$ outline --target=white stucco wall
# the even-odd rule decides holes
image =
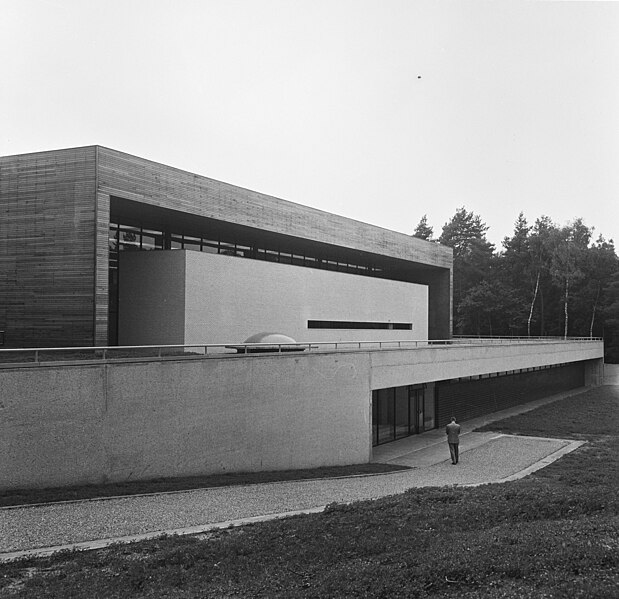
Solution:
[[[428,339],[428,287],[422,285],[227,256],[177,250],[173,251],[139,252],[123,255],[120,265],[119,343],[123,345],[169,343],[241,343],[254,334],[262,332],[284,333],[299,342]],[[366,329],[308,329],[307,320],[412,323],[412,330]]]
[[[308,341],[414,339],[427,339],[428,321],[428,295],[427,286],[289,265],[244,259],[236,257],[186,252],[186,343],[200,343],[207,339],[212,343],[243,342],[253,334],[265,331],[283,333],[300,342]],[[379,322],[401,322],[412,323],[412,330],[307,329],[307,320]]]

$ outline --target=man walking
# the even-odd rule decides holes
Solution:
[[[451,421],[446,427],[446,433],[451,457],[453,465],[457,464],[459,460],[459,436],[461,428],[459,424],[457,424],[455,417],[451,417]]]

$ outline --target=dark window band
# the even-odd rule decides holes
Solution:
[[[308,329],[371,329],[394,330],[412,330],[412,323],[390,322],[378,322],[356,321],[334,321],[312,320],[308,320]]]

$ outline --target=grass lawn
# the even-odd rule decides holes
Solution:
[[[490,426],[492,430],[540,436],[569,437],[588,440],[586,445],[524,479],[509,483],[467,488],[455,487],[414,489],[400,495],[348,505],[331,505],[324,513],[291,518],[191,537],[172,537],[89,552],[67,554],[0,565],[0,597],[55,598],[83,597],[94,598],[139,597],[199,598],[244,597],[286,598],[376,597],[463,598],[563,598],[606,599],[619,598],[619,387],[601,387]]]

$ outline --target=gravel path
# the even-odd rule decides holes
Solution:
[[[497,482],[522,472],[560,450],[575,448],[571,441],[511,436],[499,436],[461,453],[461,462],[454,467],[448,459],[442,460],[447,450],[442,446],[435,448],[437,459],[434,464],[406,471],[377,475],[226,487],[144,496],[118,498],[0,509],[0,559],[4,553],[183,528],[271,514],[316,508],[334,502],[347,502],[376,498],[399,493],[413,487],[453,485],[468,485]]]

